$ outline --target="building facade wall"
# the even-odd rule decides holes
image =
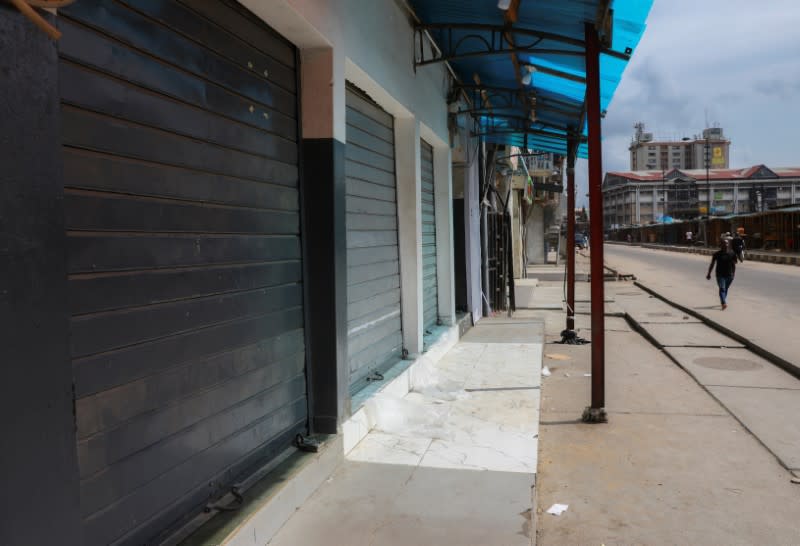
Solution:
[[[447,102],[448,75],[443,64],[414,71],[414,42],[410,14],[396,1],[242,0],[242,4],[298,48],[300,60],[301,174],[304,250],[316,258],[305,264],[309,355],[310,367],[308,390],[313,401],[311,431],[336,432],[350,413],[346,361],[346,277],[344,161],[347,133],[345,114],[345,83],[350,80],[398,121],[397,170],[399,181],[403,275],[403,317],[408,326],[408,352],[421,352],[421,283],[419,189],[419,139],[424,138],[434,148],[438,294],[439,312],[445,325],[455,322],[453,288],[452,181]],[[23,362],[29,367],[6,370],[13,388],[3,397],[17,421],[5,438],[18,447],[3,460],[8,494],[24,490],[32,491],[40,501],[31,505],[7,498],[6,505],[19,507],[5,518],[15,524],[0,526],[0,542],[12,544],[81,544],[72,388],[69,359],[70,337],[64,247],[63,181],[61,176],[57,43],[50,41],[15,11],[0,6],[1,44],[6,52],[3,73],[13,83],[0,90],[0,105],[8,110],[4,127],[23,148],[7,146],[3,155],[15,170],[7,169],[9,199],[3,235],[12,230],[14,244],[24,240],[28,248],[9,246],[0,256],[10,267],[0,269],[0,281],[17,299],[3,299],[0,311],[15,327],[0,353],[2,362]],[[470,220],[470,250],[478,240],[471,228],[477,225],[477,190],[464,193]],[[480,275],[470,270],[473,297],[479,310]],[[50,515],[51,526],[35,525],[43,510]],[[471,257],[470,264],[479,266],[479,258]]]
[[[449,79],[443,65],[430,66],[414,71],[414,37],[409,14],[399,3],[388,0],[367,3],[351,0],[333,3],[322,0],[243,0],[243,4],[298,46],[302,58],[329,51],[331,68],[324,81],[314,81],[312,73],[303,85],[303,129],[346,143],[345,104],[345,82],[352,83],[395,118],[398,195],[400,230],[403,329],[405,347],[411,355],[422,351],[421,260],[418,255],[421,241],[420,191],[419,139],[423,138],[433,146],[437,199],[437,270],[441,314],[445,323],[454,322],[452,251],[452,214],[451,201],[452,175],[449,166],[451,158],[446,97]],[[330,99],[324,101],[324,109],[318,105],[320,91],[323,87],[329,89]]]
[[[605,226],[611,228],[660,222],[663,214],[673,217],[687,216],[691,217],[704,215],[710,206],[712,215],[722,215],[755,212],[798,203],[798,188],[800,188],[800,178],[739,180],[711,180],[709,193],[704,180],[698,180],[691,191],[696,191],[696,214],[684,210],[686,205],[679,193],[687,190],[678,188],[672,181],[639,182],[635,181],[604,188],[604,198]]]

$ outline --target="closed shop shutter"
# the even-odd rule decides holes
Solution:
[[[355,391],[365,384],[366,377],[374,371],[383,371],[402,358],[402,344],[400,282],[393,118],[358,91],[348,86],[346,100],[347,139],[345,172],[346,176],[346,204],[348,284],[348,357],[351,379],[351,390]]]
[[[59,44],[66,221],[81,504],[86,544],[144,544],[230,489],[250,468],[268,463],[291,448],[293,436],[307,430],[303,297],[298,177],[297,84],[294,48],[239,5],[221,0],[191,2],[82,0],[59,12],[59,24],[65,35]]]
[[[433,147],[421,139],[421,169],[422,241],[423,281],[423,306],[424,328],[427,334],[439,322],[438,305],[436,230],[436,224],[433,169]]]

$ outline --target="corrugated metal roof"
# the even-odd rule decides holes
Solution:
[[[750,167],[735,169],[709,169],[708,174],[709,180],[763,180],[767,182],[776,178],[750,178],[765,165],[756,165]],[[664,175],[661,170],[644,170],[640,171],[609,171],[606,176],[615,176],[635,181],[661,181]],[[706,169],[672,169],[666,172],[666,178],[670,180],[675,177],[669,173],[680,173],[693,180],[702,181],[706,180]],[[793,167],[773,168],[765,167],[781,178],[800,178],[800,167]]]
[[[611,45],[600,56],[600,74],[601,110],[606,111],[628,63],[624,57],[633,53],[645,29],[645,22],[653,0],[520,0],[517,21],[510,27],[505,27],[517,46],[532,45],[528,51],[517,53],[518,62],[537,66],[529,86],[521,86],[525,90],[533,90],[536,98],[535,121],[529,121],[527,104],[490,110],[495,116],[478,116],[484,141],[507,144],[565,154],[568,131],[587,135],[586,123],[582,118],[586,88],[584,81],[586,76],[584,52],[585,22],[595,22],[602,4],[610,4],[612,19]],[[448,61],[462,82],[471,84],[477,76],[483,87],[515,89],[521,87],[509,52],[482,54],[489,43],[504,36],[495,29],[503,28],[505,12],[497,7],[497,0],[408,0],[423,25],[447,25],[428,29],[435,42],[450,52],[456,43],[459,54]],[[587,157],[586,144],[581,144],[578,151],[578,156]]]

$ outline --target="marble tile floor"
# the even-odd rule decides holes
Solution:
[[[536,466],[539,400],[542,354],[542,343],[478,343],[460,342],[437,363],[413,370],[411,379],[413,390],[403,398],[377,394],[366,406],[374,428],[347,456],[348,460],[367,462],[384,462],[425,467],[535,473]]]
[[[400,396],[397,389],[387,389],[365,401],[361,425],[370,431],[347,455],[332,476],[308,499],[270,541],[270,545],[322,544],[337,546],[458,544],[468,546],[488,545],[529,546],[534,532],[532,520],[533,494],[537,464],[541,370],[543,354],[543,321],[529,321],[530,343],[491,342],[510,338],[504,324],[479,323],[472,330],[481,329],[476,343],[464,338],[436,362],[419,362],[408,370],[411,391]]]

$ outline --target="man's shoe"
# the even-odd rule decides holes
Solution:
[[[721,307],[722,310],[725,310],[727,308],[727,304],[722,304]]]

